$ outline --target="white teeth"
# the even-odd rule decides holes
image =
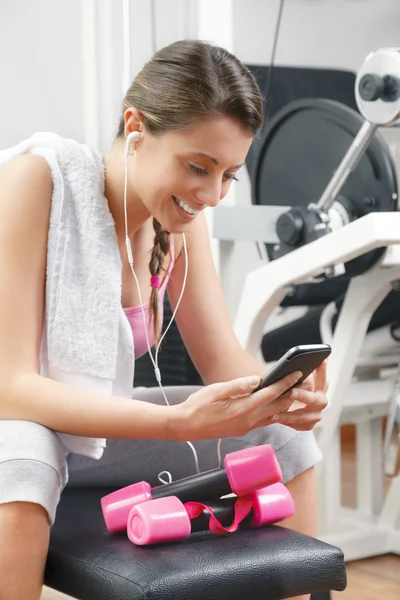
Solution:
[[[189,214],[196,216],[200,211],[197,210],[197,211],[188,206],[186,203],[174,196],[173,197],[174,201],[184,210]]]

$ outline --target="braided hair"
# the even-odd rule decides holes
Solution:
[[[170,247],[169,234],[154,217],[153,219],[153,226],[155,234],[154,239],[154,245],[152,251],[149,265],[151,277],[159,277],[162,269],[165,255],[169,253]],[[158,288],[152,287],[150,299],[150,307],[154,323],[154,339],[156,343],[159,339],[161,326],[159,322],[159,307]]]

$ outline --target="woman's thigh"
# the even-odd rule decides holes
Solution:
[[[69,475],[69,486],[112,486],[121,487],[140,480],[148,481],[152,485],[160,485],[158,475],[164,471],[168,471],[174,481],[196,473],[195,459],[192,450],[186,442],[163,440],[126,440],[110,439],[107,443],[103,456],[99,461],[73,454],[68,457]],[[221,456],[246,447],[265,444],[272,444],[274,448],[283,473],[284,484],[315,464],[322,458],[312,432],[299,432],[278,423],[252,431],[243,437],[223,439],[221,443]],[[206,471],[218,467],[218,440],[206,440],[193,443],[198,458],[200,471]],[[191,386],[164,387],[169,404],[178,404],[200,388]],[[137,399],[162,405],[165,401],[159,388],[135,388],[133,396]]]

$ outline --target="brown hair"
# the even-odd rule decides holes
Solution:
[[[141,112],[145,126],[152,135],[160,135],[169,130],[184,129],[201,117],[212,116],[226,116],[236,118],[247,131],[254,135],[263,124],[262,97],[253,75],[236,57],[223,48],[198,40],[181,40],[173,43],[155,53],[136,76],[123,101],[121,118],[119,124],[117,137],[124,137],[124,114],[127,108],[134,107]],[[165,254],[169,252],[169,235],[154,218],[153,223],[155,232],[154,245],[150,261],[150,276],[159,276],[161,271]],[[158,309],[158,294],[156,289],[152,289],[150,303],[154,321],[155,341],[159,336]]]

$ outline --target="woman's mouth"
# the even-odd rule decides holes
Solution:
[[[199,213],[200,212],[199,210],[195,210],[190,207],[184,202],[180,199],[175,196],[172,196],[174,202],[188,217],[192,217],[192,218],[196,217]]]

